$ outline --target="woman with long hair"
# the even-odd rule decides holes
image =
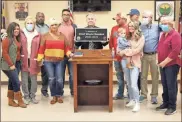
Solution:
[[[130,43],[131,47],[131,49],[126,49],[118,51],[118,54],[121,56],[123,56],[121,63],[123,69],[127,84],[128,88],[129,98],[129,103],[125,106],[128,107],[133,107],[133,112],[136,112],[140,110],[139,97],[139,91],[137,83],[138,83],[138,79],[139,73],[141,69],[141,57],[144,45],[144,37],[142,34],[142,33],[139,28],[139,24],[136,22],[129,22],[128,26],[129,32],[127,39]],[[133,67],[131,69],[127,68],[127,62],[126,57],[129,56],[131,57],[131,63]]]
[[[2,71],[6,74],[9,79],[8,82],[8,91],[7,95],[8,99],[8,104],[9,106],[26,108],[27,107],[24,103],[22,99],[22,95],[20,89],[20,81],[18,76],[20,71],[21,64],[20,59],[21,61],[21,48],[22,46],[20,40],[20,28],[19,24],[18,24],[14,22],[10,23],[7,29],[7,36],[6,38],[2,40],[2,52],[1,67]],[[17,100],[18,102],[17,104],[14,100]]]
[[[56,19],[52,18],[49,21],[50,28],[49,32],[42,36],[41,41],[41,42],[38,54],[38,60],[41,66],[43,60],[44,58],[44,63],[48,76],[51,95],[53,98],[50,103],[53,104],[57,103],[55,102],[62,103],[63,103],[62,94],[63,96],[63,73],[64,59],[64,55],[67,55],[68,57],[72,57],[73,55],[70,50],[70,47],[68,43],[67,43],[68,41],[65,36],[61,33],[58,32],[58,26],[59,22]]]

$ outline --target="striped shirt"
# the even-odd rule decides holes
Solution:
[[[37,60],[40,61],[43,59],[47,61],[59,61],[63,60],[64,56],[65,55],[67,55],[69,58],[70,53],[71,55],[70,47],[67,43],[66,37],[61,33],[60,34],[58,38],[59,39],[54,39],[50,33],[46,33],[46,34],[42,36],[41,41],[40,47],[38,52],[38,56]]]

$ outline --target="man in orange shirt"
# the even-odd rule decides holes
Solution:
[[[120,12],[115,15],[117,16],[112,19],[115,20],[116,20],[117,24],[117,25],[112,28],[110,38],[109,44],[109,48],[114,50],[114,59],[115,57],[116,61],[114,61],[114,63],[116,74],[118,81],[118,91],[116,95],[114,97],[115,100],[119,99],[123,99],[124,97],[123,92],[124,94],[124,81],[123,74],[121,66],[121,57],[117,55],[116,54],[117,43],[118,33],[118,29],[121,28],[126,28],[124,29],[128,30],[127,25],[127,17],[123,14]]]

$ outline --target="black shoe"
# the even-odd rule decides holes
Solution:
[[[49,97],[49,94],[46,92],[42,92],[42,95],[45,97]]]
[[[75,96],[74,95],[73,91],[70,92],[71,96]]]
[[[119,100],[124,99],[123,95],[122,97],[115,95],[113,98],[113,100]]]
[[[165,113],[165,115],[171,115],[175,113],[176,113],[176,109],[168,108]]]
[[[156,108],[156,111],[163,110],[168,108],[168,106],[164,104],[160,105],[160,106]]]

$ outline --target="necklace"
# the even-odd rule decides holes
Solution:
[[[49,32],[50,34],[55,40],[59,40],[59,36],[51,33],[52,32]]]

